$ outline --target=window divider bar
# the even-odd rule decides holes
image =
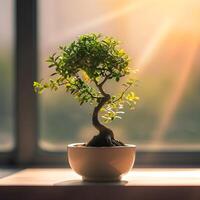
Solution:
[[[21,165],[25,165],[30,164],[34,162],[35,155],[37,148],[37,98],[33,91],[33,82],[37,77],[37,17],[36,13],[37,9],[37,0],[16,0],[15,11],[16,19],[15,52],[15,62],[16,70],[15,87],[16,97],[15,110],[16,144],[16,163]]]

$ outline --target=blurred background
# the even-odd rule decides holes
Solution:
[[[13,0],[0,0],[0,151],[11,151],[14,147],[14,111],[13,113],[14,108],[13,106],[15,101],[14,96],[14,39],[14,4]]]
[[[71,1],[61,0],[40,0],[37,5],[38,41],[38,80],[47,78],[50,72],[45,61],[49,55],[57,51],[59,46],[70,42],[83,33],[99,32],[116,38],[122,41],[122,46],[129,54],[132,59],[132,66],[137,66],[139,70],[138,77],[140,81],[139,86],[136,90],[136,94],[140,96],[140,101],[134,111],[126,112],[122,120],[117,120],[108,126],[113,128],[117,138],[127,143],[133,143],[138,145],[139,150],[153,150],[158,151],[162,150],[191,151],[200,149],[200,66],[200,2],[196,0],[170,0],[166,1],[152,0],[75,0]],[[39,97],[39,115],[38,144],[40,148],[46,151],[64,151],[68,143],[88,141],[96,132],[91,123],[92,106],[80,106],[70,95],[66,95],[61,89],[59,92],[46,92]],[[11,151],[15,146],[14,121],[13,106],[15,102],[14,89],[14,43],[15,25],[14,0],[0,0],[0,151]],[[113,92],[117,91],[117,85],[107,86],[113,88]]]

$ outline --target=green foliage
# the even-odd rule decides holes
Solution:
[[[71,93],[79,102],[81,104],[88,102],[88,103],[97,105],[106,93],[104,92],[102,87],[109,79],[113,79],[118,82],[123,77],[130,74],[129,62],[130,60],[125,51],[119,47],[119,42],[113,38],[94,33],[90,34],[81,35],[77,40],[68,45],[60,47],[59,53],[51,55],[47,61],[49,64],[49,68],[54,68],[54,72],[51,76],[55,79],[51,79],[47,82],[34,82],[34,91],[40,94],[46,89],[49,89],[55,91],[61,87],[64,87],[65,91]],[[125,103],[132,109],[133,109],[136,103],[139,98],[132,92],[127,93],[131,87],[136,85],[136,80],[130,79],[127,83],[123,84],[124,90],[118,95],[112,96],[102,109],[103,117],[106,123],[115,119],[120,118],[119,114],[123,113],[122,109]]]

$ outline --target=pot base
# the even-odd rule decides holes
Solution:
[[[83,181],[90,182],[114,182],[121,183],[121,176],[125,174],[130,170],[131,170],[135,160],[136,149],[135,145],[116,146],[110,147],[88,147],[83,145],[83,143],[77,143],[68,145],[68,160],[71,167],[76,173],[82,176]]]
[[[117,177],[86,177],[82,176],[82,180],[85,182],[120,182],[121,180],[121,176]]]

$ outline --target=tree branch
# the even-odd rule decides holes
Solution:
[[[94,82],[96,86],[99,90],[100,92],[104,97],[110,95],[108,94],[103,90],[103,86],[108,79],[109,79],[110,75],[107,75],[101,83],[99,85],[98,83],[95,78],[94,81]]]
[[[124,95],[127,91],[132,85],[130,85],[121,93],[120,97],[113,101],[112,103],[114,103],[122,99]]]
[[[70,82],[65,82],[63,83],[58,83],[59,86],[62,86],[68,83],[70,83],[72,85],[76,86],[78,90],[79,88],[79,90],[83,89],[76,84],[74,84]],[[87,90],[87,92],[86,90],[87,94],[89,94],[92,98],[97,99],[98,99],[102,97],[95,96]]]
[[[103,86],[106,81],[110,78],[110,74],[108,75],[104,78],[104,79],[99,85],[99,86]]]

